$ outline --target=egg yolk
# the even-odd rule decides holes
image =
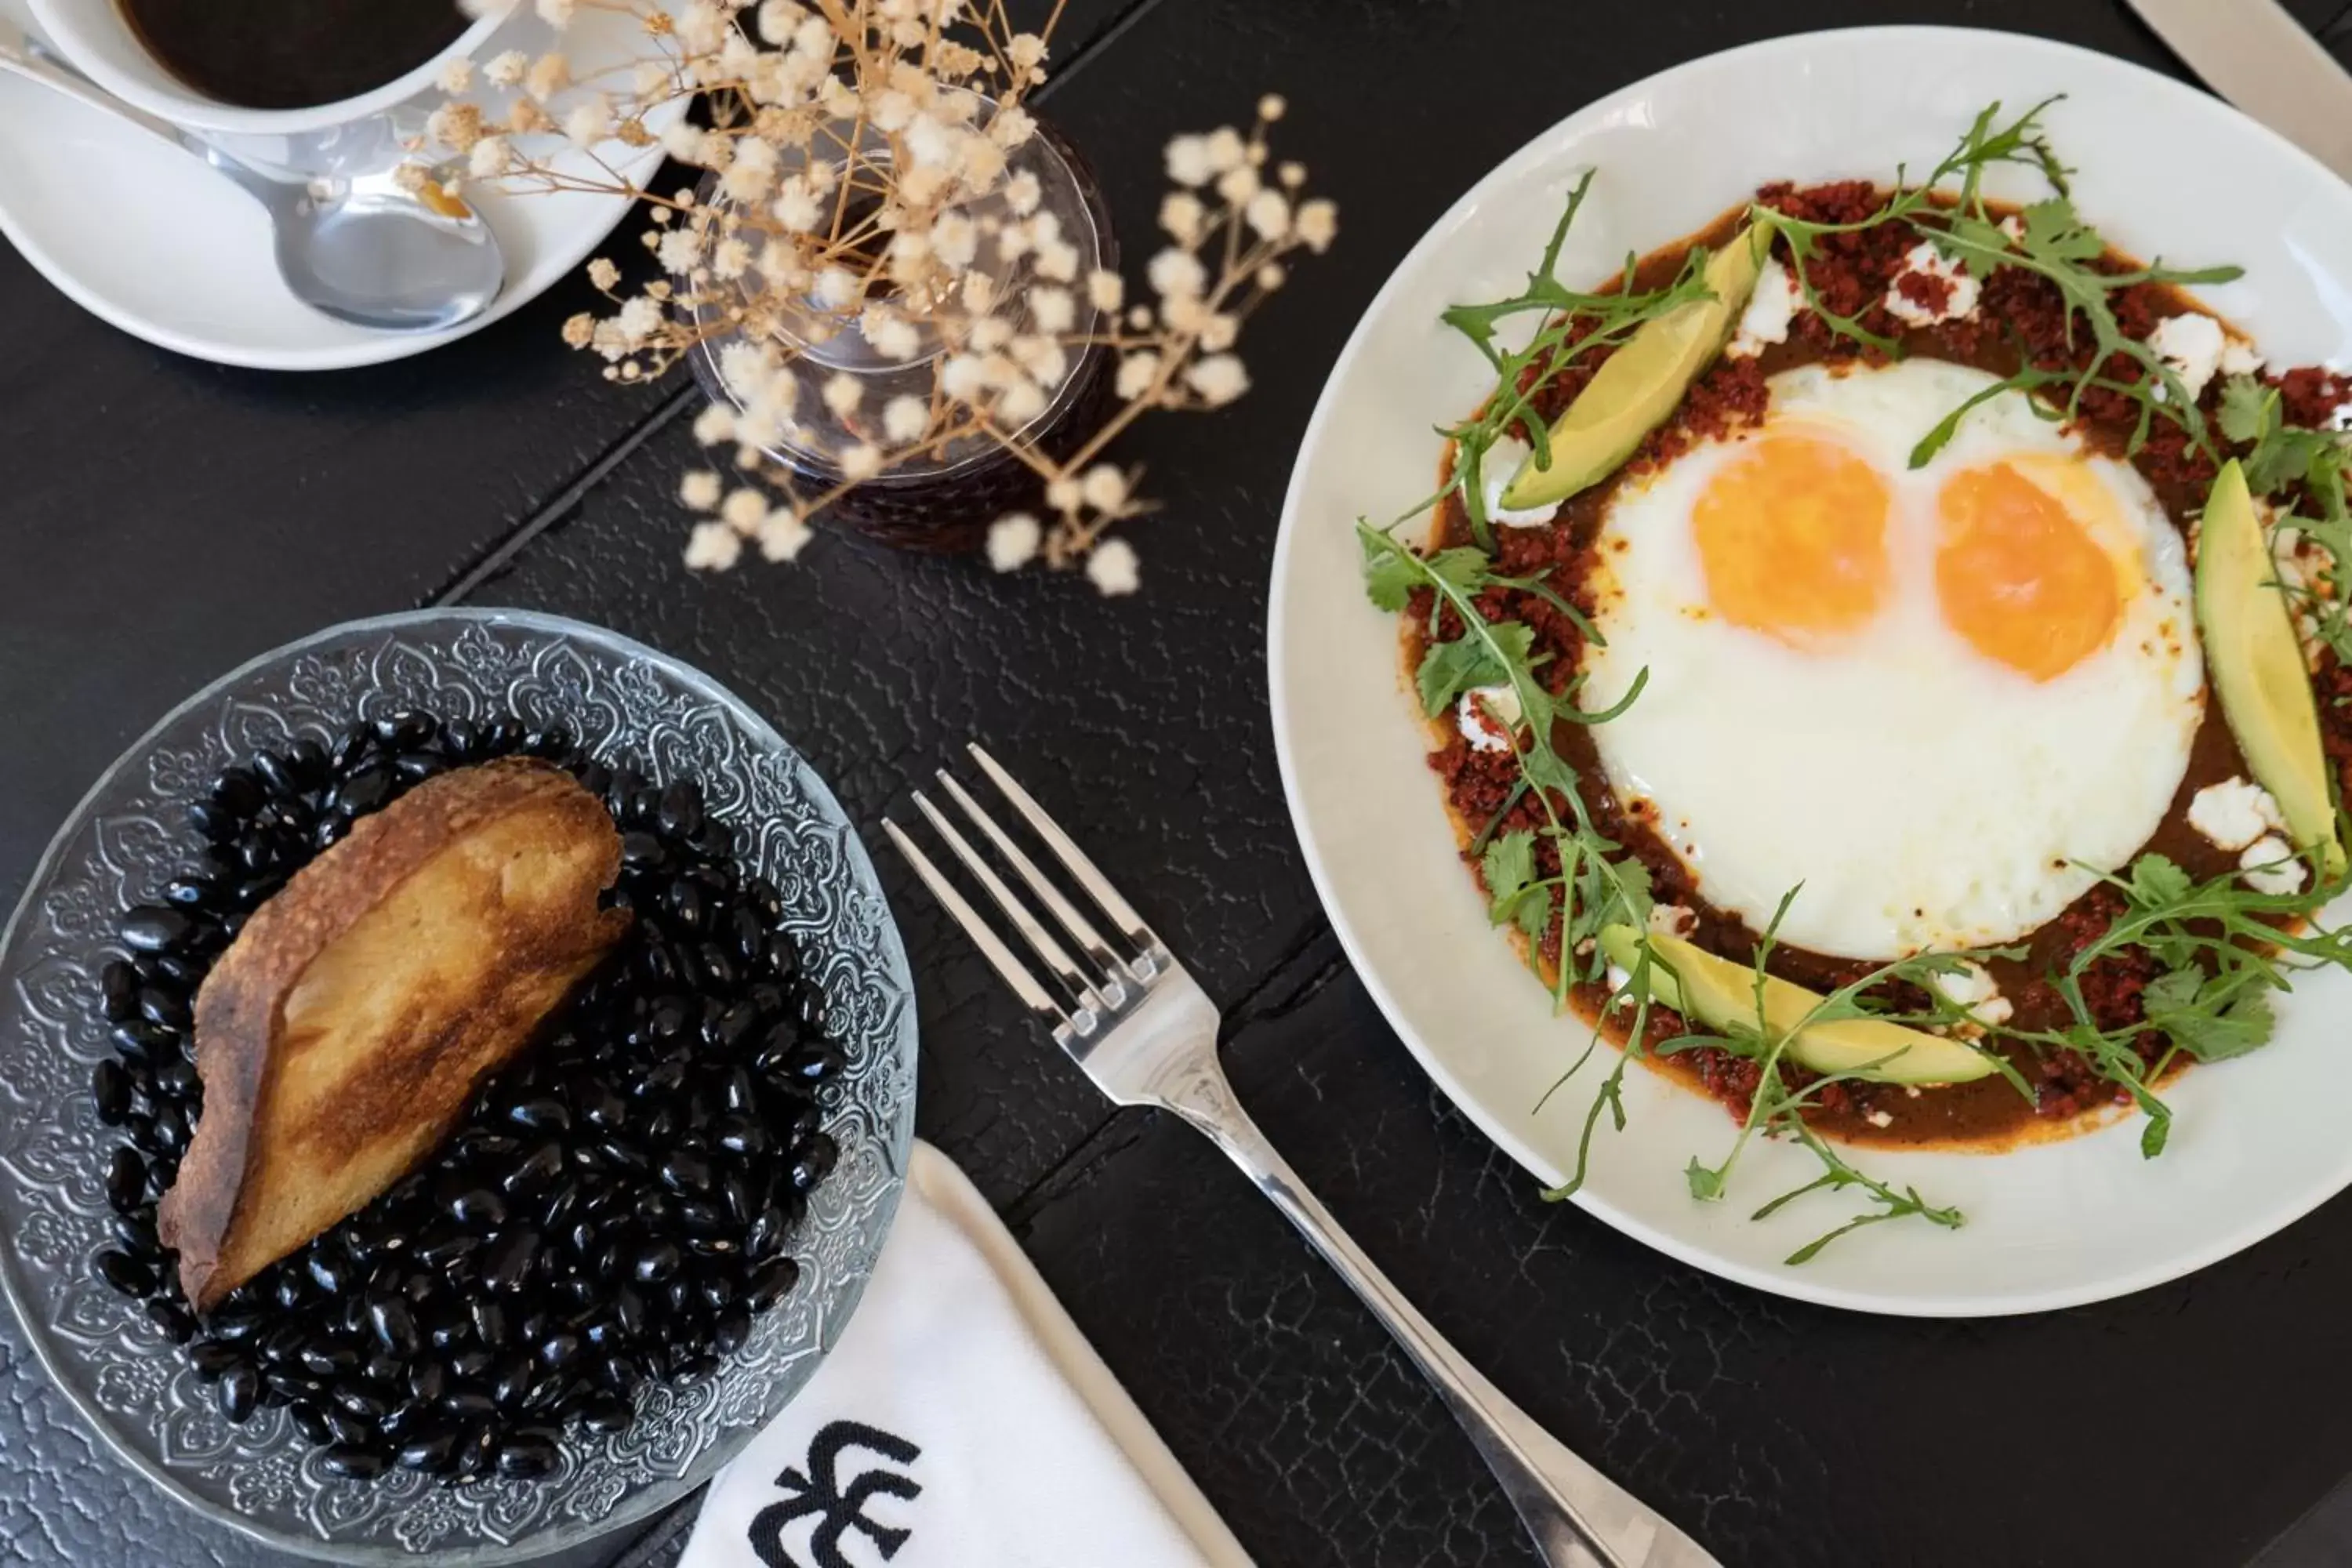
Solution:
[[[1851,631],[1871,619],[1885,598],[1890,576],[1885,540],[1889,499],[1885,483],[1867,462],[1830,439],[1783,433],[1759,441],[1712,479],[1694,507],[1693,524],[1711,605],[1726,621],[1798,647]]]
[[[2070,506],[2007,461],[1958,474],[1943,488],[1935,578],[1946,623],[1979,652],[2040,682],[2054,679],[2106,644],[2119,622],[2122,605],[2116,568]]]

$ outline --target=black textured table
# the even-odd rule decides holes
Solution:
[[[1045,109],[1099,168],[1129,235],[1148,230],[1167,136],[1245,115],[1262,89],[1291,97],[1280,141],[1340,203],[1344,237],[1250,329],[1251,396],[1222,416],[1140,426],[1125,446],[1167,508],[1139,528],[1144,592],[1110,603],[1076,582],[911,557],[828,535],[794,567],[691,577],[671,496],[695,457],[684,390],[616,391],[557,344],[556,325],[589,298],[576,282],[458,346],[394,367],[302,379],[222,370],[152,350],[79,312],[0,248],[0,900],[14,900],[51,829],[107,761],[182,695],[247,656],[332,621],[447,599],[540,608],[608,625],[706,668],[776,721],[868,826],[970,735],[1015,763],[1169,938],[1226,1012],[1229,1071],[1268,1131],[1365,1247],[1467,1355],[1554,1432],[1686,1527],[1727,1563],[2275,1564],[2352,1561],[2352,1502],[2327,1500],[2352,1466],[2352,1204],[2338,1202],[2231,1261],[2122,1301],[2019,1321],[1937,1323],[1857,1317],[1755,1294],[1663,1258],[1536,1192],[1423,1078],[1340,957],[1291,840],[1263,705],[1264,592],[1283,482],[1325,369],[1391,265],[1478,173],[1577,105],[1675,62],[1763,36],[1863,22],[1937,21],[2040,32],[2180,71],[2115,0],[1103,0],[1075,9]],[[881,861],[919,976],[922,1131],[965,1165],[1244,1543],[1267,1564],[1531,1563],[1511,1513],[1434,1398],[1371,1320],[1204,1142],[1166,1116],[1110,1110],[1042,1039],[891,858]],[[140,1568],[284,1561],[186,1516],[110,1460],[44,1381],[11,1323],[0,1331],[0,1560]],[[677,1517],[566,1561],[667,1563],[677,1546]],[[2298,0],[2294,8],[2352,61],[2352,6]]]

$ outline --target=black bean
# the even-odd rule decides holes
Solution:
[[[98,1118],[104,1125],[120,1126],[130,1112],[131,1098],[131,1081],[119,1059],[109,1058],[99,1061],[93,1068],[91,1079],[91,1095]]]
[[[409,1434],[395,1456],[395,1462],[401,1468],[429,1475],[445,1475],[456,1468],[460,1432],[454,1425],[437,1424]]]
[[[268,1289],[269,1296],[282,1311],[292,1311],[300,1308],[311,1294],[306,1274],[290,1268],[274,1271]]]
[[[134,1149],[118,1145],[109,1157],[105,1179],[106,1194],[110,1205],[118,1213],[127,1213],[140,1206],[143,1200],[147,1181],[147,1163]]]
[[[537,1354],[542,1364],[551,1369],[565,1367],[577,1357],[583,1343],[580,1336],[568,1331],[558,1331],[548,1335],[539,1342]]]
[[[420,782],[447,769],[449,765],[447,759],[431,752],[405,752],[394,758],[393,766],[402,777],[413,782]]]
[[[601,763],[591,761],[578,765],[574,771],[575,780],[589,793],[601,796],[606,793],[612,784],[613,776],[610,769]]]
[[[410,1363],[404,1357],[379,1350],[369,1354],[361,1368],[361,1375],[370,1383],[389,1390],[400,1386],[406,1379]]]
[[[680,1148],[661,1160],[656,1171],[664,1184],[681,1194],[702,1194],[710,1191],[713,1173],[709,1161],[701,1155]]]
[[[591,1432],[601,1434],[617,1433],[625,1429],[632,1422],[635,1413],[630,1402],[617,1395],[608,1394],[594,1397],[587,1405],[582,1415],[583,1425]]]
[[[330,1476],[351,1480],[369,1480],[382,1475],[386,1468],[386,1459],[381,1453],[352,1442],[338,1442],[320,1450],[318,1461],[320,1468]]]
[[[235,1348],[214,1339],[205,1337],[190,1346],[190,1359],[200,1378],[208,1381],[216,1380],[234,1366],[248,1364]]]
[[[839,1147],[831,1135],[819,1131],[810,1135],[795,1153],[789,1174],[793,1186],[803,1193],[813,1190],[836,1165]]]
[[[674,986],[680,979],[681,970],[677,955],[667,944],[657,938],[648,935],[640,946],[635,962],[639,974],[650,984],[661,987]]]
[[[686,1074],[684,1064],[678,1061],[667,1059],[656,1063],[638,1080],[635,1090],[639,1100],[665,1098],[677,1091],[684,1084]]]
[[[387,1352],[395,1356],[406,1356],[414,1353],[418,1347],[418,1331],[407,1302],[401,1298],[379,1298],[370,1302],[368,1310],[369,1321],[376,1342]]]
[[[504,1439],[496,1449],[496,1468],[499,1476],[512,1479],[536,1479],[553,1473],[560,1460],[554,1434],[543,1428],[525,1428]]]
[[[621,853],[624,866],[633,870],[643,871],[657,868],[667,862],[667,851],[661,839],[653,834],[640,830],[632,830],[623,834],[621,839]]]
[[[219,1379],[217,1399],[223,1415],[233,1424],[241,1424],[254,1413],[259,1400],[261,1386],[259,1374],[251,1364],[241,1362],[227,1367]]]
[[[216,845],[235,840],[243,826],[238,815],[212,801],[201,801],[191,805],[186,812],[190,828],[208,843]]]
[[[478,1380],[487,1375],[496,1358],[495,1352],[485,1347],[475,1345],[457,1351],[451,1354],[448,1364],[450,1377],[462,1380]]]
[[[692,960],[691,972],[703,986],[713,992],[731,993],[740,983],[740,973],[736,960],[724,943],[707,942],[689,951]]]
[[[248,1303],[240,1305],[224,1305],[211,1312],[205,1322],[207,1332],[218,1340],[233,1342],[251,1341],[260,1331],[266,1320],[264,1310],[257,1304]]]
[[[141,1016],[160,1028],[174,1031],[184,1031],[192,1026],[193,1018],[185,994],[176,990],[156,985],[141,987],[136,998],[136,1010]]]
[[[437,1236],[419,1245],[415,1253],[419,1264],[456,1279],[475,1272],[477,1268],[470,1262],[462,1269],[457,1266],[483,1246],[481,1237],[461,1231],[455,1231]]]
[[[476,1338],[479,1344],[488,1349],[499,1350],[506,1348],[510,1342],[509,1318],[504,1307],[498,1300],[476,1299],[467,1305]]]
[[[197,1097],[201,1089],[201,1078],[194,1063],[184,1055],[173,1054],[153,1064],[155,1089],[161,1094],[184,1102]]]
[[[764,1265],[752,1274],[746,1286],[746,1302],[753,1312],[765,1311],[784,1298],[798,1282],[800,1268],[796,1262],[788,1258],[777,1258]]]
[[[720,1354],[730,1355],[740,1350],[749,1338],[751,1325],[750,1312],[739,1304],[723,1310],[715,1321],[711,1332],[711,1344]]]
[[[135,1111],[125,1117],[123,1125],[132,1145],[142,1152],[152,1155],[161,1152],[161,1144],[156,1133],[154,1118],[152,1113]]]
[[[675,1207],[675,1223],[691,1237],[702,1237],[713,1235],[728,1223],[722,1210],[717,1204],[702,1199],[687,1199],[679,1202]]]
[[[468,763],[478,760],[484,734],[482,727],[471,720],[460,717],[449,721],[442,726],[441,742],[447,754],[458,763]]]
[[[441,1205],[450,1218],[460,1225],[488,1230],[504,1225],[508,1211],[504,1199],[493,1189],[487,1187],[460,1187],[444,1195]]]
[[[334,1404],[358,1419],[372,1424],[380,1424],[392,1408],[392,1403],[381,1394],[362,1384],[348,1382],[333,1390]]]
[[[496,1415],[497,1403],[488,1393],[476,1387],[463,1387],[452,1390],[442,1397],[441,1405],[451,1416],[463,1420],[487,1418]]]
[[[423,1360],[409,1362],[405,1373],[406,1386],[413,1399],[423,1404],[434,1404],[439,1400],[448,1386],[448,1373],[445,1364],[437,1361]]]
[[[705,818],[700,788],[692,780],[681,779],[674,781],[663,788],[657,801],[656,819],[663,831],[675,837],[690,837],[700,828]]]
[[[167,1101],[158,1105],[153,1114],[153,1126],[156,1147],[159,1152],[175,1155],[183,1153],[190,1142],[191,1134],[184,1114],[175,1103]]]
[[[158,1298],[146,1302],[145,1316],[175,1344],[184,1344],[194,1337],[197,1326],[195,1319],[185,1307],[166,1299]]]
[[[376,738],[385,748],[394,751],[414,750],[436,739],[439,725],[431,715],[416,710],[405,710],[377,721],[374,727]]]
[[[733,1106],[734,1096],[731,1084],[729,1097],[730,1114],[719,1119],[712,1123],[712,1141],[721,1151],[748,1159],[758,1159],[773,1146],[765,1128],[748,1115],[737,1113],[744,1108]]]
[[[787,932],[774,931],[766,937],[759,955],[764,971],[777,982],[789,983],[794,981],[800,972],[800,957],[796,942]]]
[[[567,1131],[572,1124],[571,1111],[562,1100],[552,1096],[541,1096],[522,1100],[510,1107],[507,1113],[509,1120],[519,1126],[543,1131]]]
[[[102,1016],[110,1023],[121,1023],[132,1016],[141,976],[129,961],[116,959],[103,966],[100,974],[100,996]]]
[[[595,1375],[604,1387],[622,1399],[628,1399],[649,1376],[648,1369],[643,1359],[632,1352],[621,1352],[605,1358],[595,1369]]]
[[[543,1191],[561,1175],[565,1164],[565,1150],[560,1142],[549,1141],[537,1145],[509,1170],[502,1183],[509,1194],[525,1194]]]
[[[504,1294],[520,1289],[526,1281],[540,1247],[541,1238],[537,1232],[524,1226],[508,1228],[484,1248],[480,1264],[480,1279],[485,1289]],[[492,1301],[479,1304],[496,1306]]]
[[[479,746],[484,754],[490,756],[506,755],[520,748],[524,733],[524,727],[512,718],[499,718],[484,724]]]
[[[351,820],[336,815],[330,815],[320,818],[312,829],[311,843],[316,849],[322,851],[339,842],[350,833]]]
[[[262,782],[250,766],[231,766],[217,775],[210,797],[210,803],[230,816],[247,816],[264,804],[265,796]]]
[[[729,910],[724,921],[723,929],[737,959],[750,971],[759,968],[764,961],[771,935],[755,911],[747,906],[738,904]]]
[[[322,1407],[310,1401],[296,1401],[289,1408],[289,1418],[296,1430],[309,1442],[315,1446],[326,1444],[332,1440]]]
[[[325,783],[331,773],[327,749],[318,739],[306,736],[295,741],[282,755],[288,774],[297,788],[303,790],[314,789]]]
[[[364,815],[379,808],[387,802],[394,791],[397,775],[391,768],[379,764],[362,768],[347,777],[329,794],[328,802],[332,810],[347,818]]]
[[[92,1265],[97,1277],[110,1288],[125,1295],[144,1296],[152,1293],[157,1287],[155,1272],[146,1264],[121,1250],[108,1249],[98,1254]]]
[[[568,727],[559,722],[525,733],[521,739],[521,749],[531,755],[551,761],[571,751],[574,742],[572,734]]]
[[[191,942],[200,929],[198,921],[181,909],[162,905],[144,905],[132,909],[124,919],[119,931],[124,943],[135,951],[146,952],[161,952],[179,949]]]
[[[356,1351],[348,1346],[311,1342],[303,1346],[297,1353],[296,1360],[303,1371],[318,1377],[331,1378],[357,1371],[361,1358]]]
[[[490,1389],[491,1397],[499,1407],[509,1409],[519,1408],[530,1391],[536,1374],[529,1356],[516,1355],[501,1361],[494,1370]]]
[[[122,1249],[147,1263],[157,1265],[163,1261],[160,1245],[155,1227],[155,1205],[143,1203],[126,1212],[117,1212],[112,1216],[112,1229]]]
[[[655,1283],[668,1279],[676,1274],[681,1261],[677,1247],[665,1239],[656,1238],[642,1243],[631,1257],[629,1266],[632,1276],[641,1283]]]

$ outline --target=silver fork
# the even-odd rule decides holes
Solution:
[[[1218,1011],[1147,924],[1029,795],[981,746],[971,744],[971,757],[1123,938],[1133,956],[1122,956],[953,776],[940,771],[940,785],[1085,958],[1081,964],[939,807],[919,790],[914,803],[1050,973],[1062,994],[1040,980],[898,825],[886,819],[884,829],[923,881],[1058,1043],[1112,1101],[1171,1110],[1223,1150],[1346,1280],[1432,1382],[1501,1484],[1548,1563],[1563,1568],[1718,1568],[1716,1560],[1682,1532],[1555,1440],[1467,1363],[1372,1264],[1303,1184],[1239,1105],[1217,1059]]]

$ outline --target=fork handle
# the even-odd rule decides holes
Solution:
[[[1696,1552],[1674,1527],[1556,1440],[1468,1363],[1370,1260],[1303,1184],[1240,1105],[1218,1068],[1213,1079],[1197,1076],[1165,1102],[1225,1152],[1337,1271],[1384,1325],[1433,1384],[1500,1483],[1550,1568],[1639,1568],[1665,1540]],[[1712,1562],[1702,1553],[1694,1558],[1675,1553],[1676,1562]]]

